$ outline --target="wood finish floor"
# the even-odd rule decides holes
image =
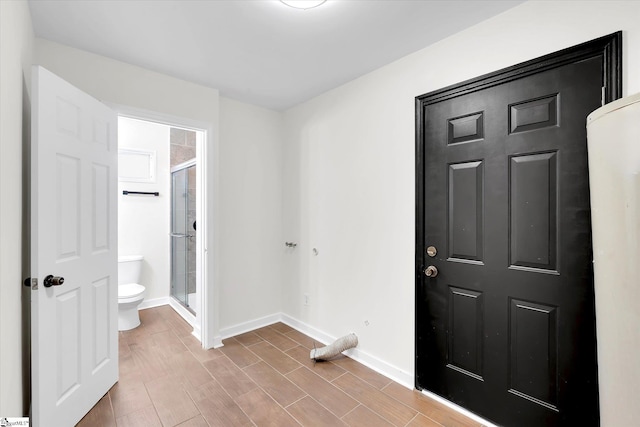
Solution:
[[[210,426],[430,426],[480,427],[479,423],[466,418],[437,402],[398,384],[343,355],[330,362],[319,362],[314,365],[308,356],[313,344],[312,339],[282,323],[276,324],[224,340],[224,347],[205,351],[191,334],[190,327],[169,305],[140,311],[141,326],[133,330],[119,333],[120,380],[77,425],[82,427],[111,426],[127,427],[160,426],[204,427]]]

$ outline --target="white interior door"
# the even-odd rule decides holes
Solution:
[[[117,163],[117,118],[115,113],[98,101],[41,67],[33,66],[31,195],[32,223],[32,278],[37,278],[37,286],[32,286],[32,425],[39,427],[53,426],[60,427],[75,425],[109,389],[118,380],[117,291],[117,209],[116,195]],[[46,287],[45,278],[49,275],[65,278],[62,284]]]

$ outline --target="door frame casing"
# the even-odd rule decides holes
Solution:
[[[518,79],[546,71],[565,65],[596,57],[602,57],[604,90],[603,95],[603,104],[622,97],[622,32],[620,31],[588,42],[509,67],[436,90],[419,96],[415,98],[416,172],[416,225],[414,311],[415,315],[414,370],[415,389],[422,390],[419,384],[419,341],[421,337],[419,317],[420,290],[425,262],[425,204],[427,200],[424,193],[426,176],[425,171],[425,143],[424,139],[425,107],[429,105],[506,83]]]

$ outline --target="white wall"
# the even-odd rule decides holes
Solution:
[[[221,329],[226,336],[226,331],[247,321],[281,312],[282,269],[284,249],[282,218],[282,114],[277,112],[221,97],[220,102],[220,167],[221,185],[220,202],[224,207],[221,216],[220,240],[221,244],[220,273]]]
[[[0,416],[25,416],[28,405],[27,399],[22,397],[28,392],[28,386],[23,388],[23,379],[28,371],[29,355],[23,345],[23,339],[28,342],[28,331],[23,330],[23,317],[28,317],[28,288],[24,293],[21,283],[28,268],[28,246],[23,246],[23,225],[28,226],[27,210],[23,208],[23,147],[29,144],[31,67],[32,48],[34,37],[29,10],[26,1],[0,1],[0,232]]]
[[[118,182],[118,255],[142,255],[144,258],[141,279],[141,283],[145,286],[145,301],[170,296],[170,204],[171,200],[170,183],[170,167],[169,152],[170,126],[128,118],[120,117],[118,123],[118,148],[136,149],[156,152],[156,183]],[[123,190],[136,191],[159,192],[159,197],[151,196],[122,195]]]
[[[414,360],[415,130],[414,115],[415,96],[622,30],[624,34],[624,94],[640,92],[640,2],[591,1],[543,2],[531,1],[324,94],[285,113],[284,198],[285,237],[300,242],[298,248],[285,257],[286,282],[283,292],[283,312],[331,336],[337,337],[352,331],[358,335],[360,351],[380,361],[379,365],[409,385],[413,384]],[[310,306],[302,305],[305,292],[310,295]],[[319,250],[318,257],[312,254],[313,246]]]

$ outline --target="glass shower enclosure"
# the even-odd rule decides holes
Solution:
[[[196,166],[195,159],[176,166],[171,169],[171,296],[193,314],[196,315],[196,183]]]

